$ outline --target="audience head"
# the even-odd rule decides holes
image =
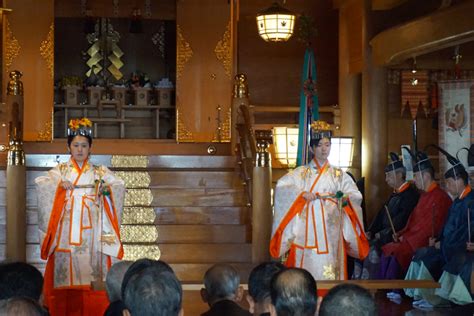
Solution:
[[[5,263],[0,265],[0,300],[8,299],[14,297],[27,297],[37,301],[40,299],[43,286],[43,277],[40,271],[33,266],[23,262],[14,262],[10,263]]]
[[[124,274],[121,286],[121,296],[123,300],[125,288],[130,280],[134,275],[139,273],[143,270],[149,267],[153,266],[159,271],[166,271],[174,273],[172,269],[168,264],[163,261],[159,260],[155,260],[146,258],[141,258],[143,259],[139,259],[131,264]]]
[[[46,310],[42,308],[40,304],[36,301],[30,298],[26,297],[16,297],[0,301],[0,316],[47,316],[48,314]]]
[[[201,289],[201,296],[204,302],[207,302],[211,306],[219,301],[226,300],[231,300],[237,302],[241,300],[243,296],[243,289],[240,285],[240,277],[235,268],[227,264],[216,264],[206,271],[204,278],[204,284],[205,288]]]
[[[316,283],[312,275],[307,270],[296,268],[292,268],[290,269],[282,270],[273,277],[271,283],[271,297],[272,305],[270,310],[271,316],[314,316],[317,308],[317,290]]]
[[[180,283],[174,273],[156,265],[152,265],[143,269],[132,276],[126,284],[123,299],[124,303],[127,308],[123,315],[142,316],[175,316],[182,315],[182,288]]]
[[[319,316],[340,315],[363,316],[373,316],[377,315],[377,311],[375,303],[370,293],[365,289],[357,285],[351,284],[340,284],[330,290],[326,296],[323,299],[319,309]]]
[[[132,261],[119,261],[112,265],[107,274],[106,279],[106,291],[110,302],[118,301],[122,299],[121,292],[121,285],[125,274],[128,268],[132,265]]]
[[[248,291],[247,300],[250,306],[249,311],[255,315],[259,315],[266,312],[269,312],[271,303],[270,291],[271,281],[272,277],[277,273],[285,269],[285,267],[280,262],[264,262],[255,267],[250,274],[248,284]]]

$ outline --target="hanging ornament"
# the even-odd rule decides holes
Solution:
[[[157,46],[160,55],[164,60],[165,56],[165,30],[164,21],[160,26],[157,32],[152,35],[151,39],[153,44]]]
[[[462,57],[462,55],[460,53],[460,47],[461,46],[457,45],[454,50],[454,54],[452,58],[454,61],[455,62],[454,67],[454,79],[456,80],[460,79],[461,75],[460,60]]]
[[[145,3],[145,17],[150,18],[151,18],[152,14],[151,7],[151,0],[146,0]]]

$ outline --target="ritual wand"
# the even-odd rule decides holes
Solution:
[[[396,233],[392,219],[388,208],[387,205],[384,205],[388,219],[392,230],[393,235],[396,235]]]
[[[471,234],[470,219],[470,215],[471,205],[469,205],[467,209],[467,216],[468,232],[468,241],[470,244],[471,240]]]
[[[435,203],[433,203],[432,206],[432,232],[431,237],[434,238],[435,236]]]

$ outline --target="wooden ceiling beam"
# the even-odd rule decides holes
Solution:
[[[384,31],[375,36],[371,41],[372,50],[374,61],[377,65],[393,65],[402,62],[406,59],[436,51],[445,48],[472,41],[474,41],[474,20],[471,13],[474,12],[474,1],[469,1],[437,12],[432,14]]]

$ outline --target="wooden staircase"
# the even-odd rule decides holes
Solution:
[[[251,242],[249,234],[248,208],[243,185],[235,168],[235,156],[162,156],[159,164],[149,171],[151,178],[150,188],[153,195],[152,206],[156,215],[155,222],[158,232],[158,244],[162,254],[161,259],[170,264],[176,272],[180,280],[185,283],[202,283],[202,279],[205,272],[212,264],[224,262],[231,263],[241,272],[243,282],[246,282],[251,264]]]

